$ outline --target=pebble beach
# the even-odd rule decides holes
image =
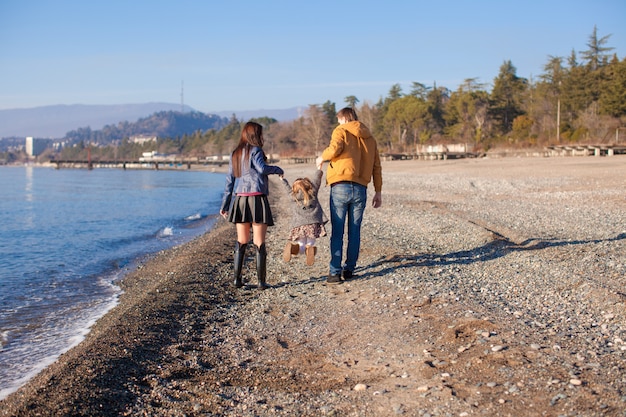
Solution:
[[[307,266],[302,255],[284,263],[282,253],[289,230],[289,203],[277,177],[271,177],[271,200],[276,225],[268,229],[268,290],[257,290],[252,250],[244,266],[245,289],[232,286],[232,256],[235,238],[234,226],[220,219],[212,231],[190,242],[148,258],[120,282],[124,291],[117,306],[95,324],[84,341],[0,403],[0,416],[474,416],[626,416],[626,155],[609,157],[493,158],[428,161],[383,161],[383,207],[366,209],[362,229],[361,253],[355,278],[338,285],[327,285],[329,238],[320,237],[315,265]],[[314,174],[314,165],[281,165],[288,180]],[[322,187],[318,196],[327,210],[329,188]]]

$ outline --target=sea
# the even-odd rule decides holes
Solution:
[[[210,230],[217,220],[225,176],[221,173],[175,169],[147,170],[97,169],[56,169],[48,167],[28,166],[13,167],[3,166],[0,170],[0,399],[4,398],[82,340],[96,320],[116,305],[120,294],[119,280],[147,256],[184,243]]]

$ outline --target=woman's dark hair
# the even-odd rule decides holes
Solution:
[[[242,130],[240,140],[238,145],[233,152],[231,156],[231,161],[233,169],[233,173],[235,177],[240,177],[242,172],[242,154],[246,163],[248,162],[250,154],[250,148],[254,146],[262,148],[264,143],[262,129],[263,131],[263,126],[255,122],[247,122]]]
[[[354,121],[358,121],[357,115],[355,110],[350,107],[346,107],[342,109],[337,113],[337,118],[343,118],[348,122]]]

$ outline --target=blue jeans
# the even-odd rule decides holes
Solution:
[[[331,186],[330,197],[330,213],[332,230],[330,240],[330,246],[331,256],[329,273],[333,275],[341,274],[343,270],[354,271],[360,253],[361,225],[367,199],[367,187],[354,183],[339,183]],[[346,262],[342,267],[343,239],[346,222],[347,221],[347,243]]]

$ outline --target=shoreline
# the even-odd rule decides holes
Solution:
[[[169,415],[176,410],[192,415],[319,415],[319,409],[346,416],[358,409],[363,415],[391,415],[428,410],[434,415],[481,410],[487,415],[528,412],[532,415],[553,415],[570,412],[588,415],[617,415],[625,403],[619,394],[626,386],[615,374],[626,357],[623,279],[626,234],[623,209],[626,168],[623,157],[593,158],[438,161],[396,161],[383,163],[383,208],[366,208],[358,279],[338,286],[326,286],[328,238],[320,238],[317,263],[309,269],[297,258],[287,265],[280,259],[289,221],[279,187],[271,188],[276,225],[268,233],[268,281],[273,287],[263,293],[252,288],[238,291],[230,285],[235,228],[220,219],[210,232],[180,246],[157,253],[122,279],[119,304],[94,325],[85,339],[0,404],[0,415],[109,415],[132,414]],[[576,344],[605,337],[612,346],[597,348],[578,349]],[[287,178],[308,174],[314,167],[284,165]],[[249,252],[244,274],[254,283],[253,261]],[[559,313],[569,320],[571,331],[558,320]],[[583,331],[591,317],[598,325]],[[321,200],[328,196],[323,186]]]
[[[219,203],[211,192],[212,204],[206,194],[206,181],[222,184],[220,176],[195,172],[182,176],[198,178],[202,188],[197,188],[206,196],[199,201],[199,205],[191,204],[192,210],[180,210],[195,199],[175,204],[181,215],[174,214],[169,220],[153,222],[156,227],[139,234],[136,229],[131,233],[126,225],[115,226],[98,216],[99,224],[105,224],[104,234],[114,230],[126,231],[134,236],[125,243],[122,250],[118,250],[117,241],[106,239],[106,250],[102,232],[92,236],[101,240],[96,246],[92,238],[79,237],[70,249],[57,252],[46,251],[47,259],[57,259],[64,263],[63,267],[76,274],[76,281],[67,279],[68,273],[52,269],[50,273],[42,274],[41,280],[52,281],[51,287],[59,288],[59,292],[35,290],[30,294],[27,287],[38,289],[39,285],[33,282],[41,278],[27,272],[49,270],[45,266],[45,259],[40,262],[36,252],[32,259],[27,250],[19,251],[19,259],[29,259],[28,264],[19,266],[15,258],[9,259],[4,269],[7,274],[8,283],[3,287],[13,289],[6,294],[4,326],[0,326],[0,348],[3,357],[0,363],[0,401],[58,359],[61,354],[80,344],[96,322],[118,304],[120,291],[119,282],[131,271],[162,250],[180,245],[206,233],[220,217],[218,211]],[[40,178],[48,176],[46,168],[27,168],[16,170],[22,172],[22,177],[13,176],[9,173],[9,178],[24,178],[24,173],[31,169],[40,175],[28,176],[27,189]],[[43,300],[38,308],[27,303],[25,308],[19,306],[20,300],[30,302],[30,299]],[[138,178],[139,173],[121,173],[112,176],[119,178]],[[13,271],[19,272],[30,278],[23,282],[12,276]],[[54,235],[55,247],[67,247],[59,243],[61,236],[58,231]],[[48,201],[49,196],[37,192],[35,200]],[[11,249],[10,233],[4,238],[5,249]],[[82,177],[78,171],[56,174]],[[36,234],[43,243],[47,238],[43,231]],[[137,217],[124,215],[132,212],[127,210],[120,215],[129,220]],[[80,251],[70,252],[81,243],[85,242]],[[140,209],[146,208],[146,200],[142,198]],[[100,173],[99,178],[109,177],[109,173]],[[72,232],[63,234],[71,241]],[[24,284],[26,290],[12,283]],[[54,231],[47,222],[40,222]],[[221,190],[214,189],[218,192],[217,198],[221,197]],[[155,173],[150,176],[162,177]],[[87,252],[99,248],[97,252]],[[54,184],[62,183],[55,180]],[[25,310],[25,314],[18,313]]]

